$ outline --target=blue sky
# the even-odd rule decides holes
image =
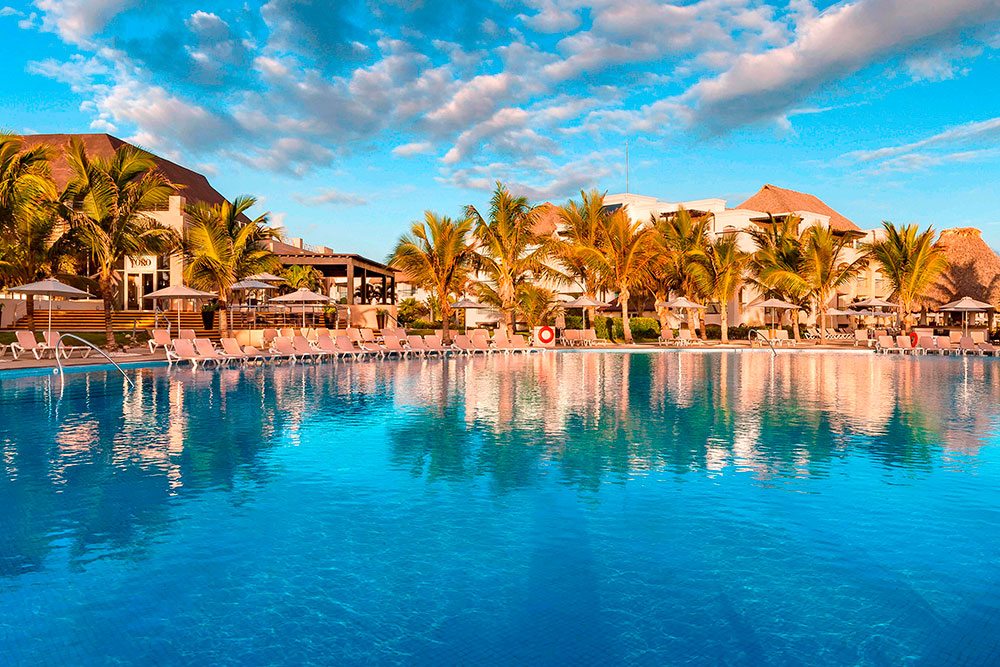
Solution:
[[[37,0],[6,5],[0,0],[0,38],[7,44],[0,107],[0,126],[18,132],[110,132],[205,173],[224,195],[255,194],[287,231],[315,243],[383,258],[401,232],[426,209],[457,216],[462,204],[484,205],[493,182],[500,179],[537,201],[563,202],[583,188],[624,191],[624,143],[631,144],[631,191],[671,200],[723,197],[733,206],[767,182],[814,193],[865,228],[887,219],[946,227],[977,225],[994,247],[1000,240],[1000,0],[856,0],[852,2],[721,0],[680,1],[644,0],[281,0],[237,2],[136,0]]]

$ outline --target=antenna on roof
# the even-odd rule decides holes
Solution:
[[[625,145],[625,195],[629,194],[629,143],[626,138]]]

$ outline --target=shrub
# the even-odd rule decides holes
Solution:
[[[582,316],[570,316],[565,316],[566,328],[569,329],[578,329],[582,328],[583,319]]]
[[[732,326],[728,327],[728,336],[730,340],[744,340],[748,339],[750,327],[743,325],[738,326]],[[713,340],[721,340],[721,326],[712,324],[711,325],[706,325],[705,330],[707,338]]]
[[[413,298],[408,298],[400,301],[397,307],[397,318],[400,324],[404,325],[415,322],[428,316],[429,311],[426,305]]]
[[[612,340],[610,322],[610,318],[598,315],[595,319],[594,323],[594,327],[597,337],[600,339]]]
[[[639,340],[653,340],[659,337],[660,332],[659,321],[653,318],[639,317],[632,317],[630,320],[630,325],[634,339]],[[613,336],[615,340],[624,340],[624,331],[621,318],[615,318],[611,319]]]

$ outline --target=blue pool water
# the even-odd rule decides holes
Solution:
[[[57,378],[0,378],[0,664],[477,664],[986,665],[1000,661],[1000,447],[1000,359],[903,359],[868,354],[666,353],[588,353],[198,371],[159,368],[131,371],[138,387],[128,391],[116,372],[69,375],[61,395]]]

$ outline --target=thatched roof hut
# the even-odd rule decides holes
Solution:
[[[944,251],[949,264],[934,286],[928,290],[923,303],[932,310],[950,302],[966,296],[1000,306],[1000,257],[981,237],[981,232],[974,228],[955,228],[942,231],[936,246]]]

